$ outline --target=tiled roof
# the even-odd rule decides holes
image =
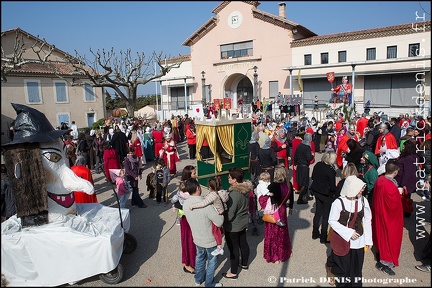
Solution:
[[[216,7],[212,12],[212,13],[217,14],[227,6],[231,1],[224,1]],[[255,7],[259,6],[260,5],[259,1],[240,1],[251,5],[253,5]]]
[[[34,62],[30,62],[22,65],[19,68],[13,69],[7,75],[14,76],[32,75],[35,76],[52,76],[56,73],[63,76],[86,77],[83,72],[80,72],[76,69],[72,65],[65,61],[47,61],[44,63],[40,63],[38,60],[34,59]],[[12,33],[17,33],[23,35],[36,41],[45,41],[25,31],[20,28],[16,28],[0,32],[2,36]],[[64,56],[64,59],[68,59],[72,61],[79,61],[78,59],[48,43],[45,44],[52,48]],[[84,69],[89,72],[92,73],[93,70],[88,66],[84,66]],[[32,61],[27,59],[26,59],[26,61]]]
[[[197,30],[187,39],[181,44],[184,46],[191,46],[196,43],[202,38],[217,25],[217,19],[214,17],[209,20]]]
[[[298,24],[283,17],[274,15],[257,9],[252,7],[253,17],[283,28],[291,30],[295,28],[298,30],[299,34],[303,35],[303,37],[309,37],[316,36],[316,34],[303,26]]]
[[[278,26],[282,28],[291,30],[295,28],[298,30],[299,34],[303,35],[303,37],[309,37],[317,35],[308,29],[296,23],[286,19],[284,17],[278,16],[256,9],[260,5],[259,1],[241,1],[243,2],[252,5],[252,9],[253,17],[272,24]],[[196,43],[215,27],[216,27],[217,23],[217,18],[214,17],[209,20],[197,30],[188,38],[181,45],[187,46],[191,46]],[[216,7],[212,12],[217,14],[228,5],[232,1],[224,1]]]
[[[295,40],[291,43],[291,47],[300,47],[312,45],[317,45],[331,43],[335,43],[360,40],[393,36],[410,34],[419,33],[421,30],[413,30],[413,22],[408,24],[404,24],[393,26],[384,27],[371,29],[340,33],[317,36],[299,40]],[[425,32],[431,31],[431,21],[426,21],[424,22],[415,22],[418,28],[425,26]]]
[[[18,27],[13,29],[3,31],[1,32],[1,36],[6,35],[12,33],[16,34],[14,33],[22,34],[29,38],[31,38],[36,41],[45,41],[45,39],[40,39],[39,36],[37,37],[25,31]],[[49,47],[50,48],[54,46],[54,50],[64,55],[69,58],[73,59],[77,59],[76,58],[66,52],[63,51],[59,49],[53,45],[46,43]]]
[[[58,75],[67,76],[83,76],[85,77],[83,73],[78,71],[70,64],[66,62],[58,62],[48,61],[44,64],[40,63],[28,63],[21,66],[20,68],[11,70],[12,71],[8,74],[12,76],[23,75],[35,75],[42,76],[40,75],[50,76],[54,75],[57,70]],[[89,67],[85,67],[89,71],[93,71]]]
[[[167,64],[173,64],[177,62],[179,62],[190,61],[191,59],[191,55],[189,54],[183,54],[185,55],[181,55],[169,58],[168,60],[167,58]]]

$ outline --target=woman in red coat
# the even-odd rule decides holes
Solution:
[[[193,125],[186,125],[188,126],[186,132],[187,143],[189,148],[189,158],[191,159],[195,159],[196,157],[196,136],[195,129]]]
[[[106,181],[111,183],[115,183],[111,178],[110,174],[109,169],[120,169],[121,167],[119,161],[118,155],[115,149],[107,142],[106,141],[103,155],[104,163],[104,172],[106,177]]]
[[[142,167],[142,162],[143,152],[142,148],[141,141],[139,138],[136,130],[132,130],[132,134],[129,147],[132,148],[134,148],[134,152],[135,154],[138,158],[138,168],[141,169]]]
[[[161,148],[163,147],[164,139],[164,134],[161,123],[158,123],[156,127],[156,129],[152,130],[151,133],[153,137],[154,141],[154,152],[155,158],[159,158]]]
[[[92,174],[90,169],[86,167],[86,161],[84,157],[82,156],[78,156],[74,166],[70,168],[77,176],[84,179],[88,181],[93,185],[94,185]],[[91,195],[81,191],[74,191],[73,194],[74,192],[75,203],[98,203],[97,197],[95,192]]]

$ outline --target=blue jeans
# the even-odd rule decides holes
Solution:
[[[200,247],[196,244],[196,252],[197,250],[196,258],[196,262],[195,269],[196,273],[194,277],[196,283],[199,284],[203,283],[205,279],[205,287],[212,287],[216,284],[213,283],[214,279],[214,275],[217,265],[217,255],[216,257],[211,254],[216,248],[216,246],[210,248],[206,248]],[[206,260],[208,261],[207,268],[206,267]]]
[[[129,193],[119,196],[119,200],[120,208],[124,208],[126,207],[126,203],[129,197],[130,193],[129,191]]]

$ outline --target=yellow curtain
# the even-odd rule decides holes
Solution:
[[[234,156],[234,143],[233,145],[234,139],[234,125],[226,125],[224,126],[220,126],[216,127],[217,134],[219,138],[219,140],[223,148],[229,155]],[[217,165],[218,172],[222,171],[222,165],[220,160],[218,161],[220,164],[220,169]]]
[[[219,172],[222,170],[222,166],[221,162],[220,157],[217,156],[216,151],[216,131],[215,131],[213,126],[197,126],[197,140],[196,138],[197,147],[196,145],[197,151],[197,160],[202,160],[202,158],[199,152],[202,146],[203,141],[206,139],[209,145],[209,148],[215,157],[214,157],[217,169]]]
[[[203,141],[205,137],[205,135],[203,131],[204,126],[196,126],[196,152],[197,150],[196,156],[197,160],[202,160],[200,153],[199,153],[201,149]]]
[[[220,157],[217,153],[216,141],[216,137],[219,137],[219,140],[223,148],[229,155],[234,156],[234,125],[216,126],[203,126],[199,125],[197,128],[197,136],[196,140],[197,156],[197,160],[202,160],[201,156],[199,152],[202,146],[204,139],[206,139],[209,145],[211,151],[215,157],[214,156],[217,173],[222,171],[222,165]]]
[[[222,167],[220,158],[217,154],[216,145],[217,141],[216,140],[216,132],[212,126],[203,126],[203,133],[209,145],[209,147],[214,156],[216,167],[218,172],[219,171],[220,173]]]

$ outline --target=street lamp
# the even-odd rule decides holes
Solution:
[[[258,76],[257,71],[258,67],[256,66],[253,67],[254,73],[253,75],[254,79],[254,101],[255,103],[258,97]]]
[[[204,108],[206,104],[205,85],[205,71],[203,71],[201,72],[202,78],[201,77],[202,83],[202,104]]]

